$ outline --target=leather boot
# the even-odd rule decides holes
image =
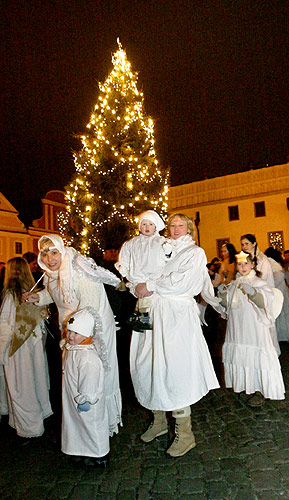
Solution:
[[[164,411],[152,411],[154,419],[152,423],[150,424],[148,428],[141,436],[141,440],[147,443],[153,441],[155,438],[167,433],[168,431],[168,425],[166,417],[166,412]]]
[[[175,438],[172,444],[167,451],[168,454],[173,457],[177,457],[185,455],[187,452],[196,446],[194,435],[192,431],[191,424],[191,415],[186,417],[176,419],[175,432]]]

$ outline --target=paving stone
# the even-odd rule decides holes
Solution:
[[[252,472],[250,475],[253,486],[256,490],[273,490],[275,489],[280,490],[281,486],[281,481],[280,474],[276,471],[260,471],[256,472]]]
[[[271,454],[271,458],[274,464],[275,463],[281,464],[284,463],[289,463],[289,449],[283,450],[285,449],[281,449]]]
[[[51,500],[56,499],[54,500],[59,500],[66,499],[71,491],[73,490],[74,484],[70,481],[68,482],[59,482],[54,486],[52,492],[51,490],[50,496]]]
[[[203,479],[199,478],[197,478],[190,480],[186,479],[180,480],[179,491],[182,494],[188,493],[186,494],[194,494],[200,492],[201,494],[204,490],[204,488],[205,484]]]
[[[208,492],[209,498],[211,500],[221,500],[233,498],[232,496],[231,489],[225,481],[215,481],[206,484],[206,491]]]
[[[136,491],[133,489],[124,489],[124,490],[117,492],[116,499],[119,500],[135,500],[136,498]]]

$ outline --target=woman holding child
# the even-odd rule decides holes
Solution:
[[[153,326],[153,330],[146,330],[145,335],[133,331],[130,355],[131,373],[136,396],[141,405],[153,411],[154,421],[140,438],[145,442],[149,442],[169,431],[165,412],[172,411],[176,421],[176,437],[167,452],[172,457],[182,456],[196,445],[191,426],[191,412],[190,405],[198,401],[211,390],[219,387],[207,346],[202,333],[198,307],[194,297],[201,293],[206,301],[215,308],[222,311],[219,301],[215,296],[206,266],[207,260],[204,250],[194,244],[193,237],[193,224],[190,218],[183,214],[175,214],[170,217],[168,224],[170,234],[171,256],[164,268],[160,277],[150,278],[144,283],[139,283],[135,288],[136,295],[141,298],[151,294],[150,316]]]

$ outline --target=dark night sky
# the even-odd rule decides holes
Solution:
[[[166,0],[148,1],[46,0],[3,0],[2,5],[2,73],[1,154],[1,191],[21,213],[23,220],[33,211],[34,218],[40,216],[38,200],[50,189],[63,189],[74,171],[71,150],[81,146],[72,136],[84,132],[98,94],[97,82],[104,81],[111,69],[111,55],[117,48],[116,40],[119,36],[134,70],[139,72],[138,86],[144,90],[146,112],[155,120],[156,147],[160,162],[172,167],[171,181],[173,185],[246,170],[251,162],[257,167],[284,163],[289,152],[288,104],[289,100],[288,72],[289,50],[289,2],[281,0]]]

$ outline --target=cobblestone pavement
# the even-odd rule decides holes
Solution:
[[[60,499],[79,500],[189,500],[266,500],[289,499],[289,399],[279,402],[267,401],[263,407],[253,410],[246,405],[244,395],[237,395],[224,389],[212,391],[192,408],[192,421],[197,443],[196,447],[183,457],[175,459],[165,456],[165,450],[168,445],[168,436],[162,436],[153,442],[146,445],[140,441],[139,435],[146,427],[150,419],[149,413],[138,405],[130,391],[123,389],[124,395],[123,428],[111,441],[110,463],[105,471],[73,465],[67,457],[61,453],[59,444],[53,433],[53,425],[48,421],[45,435],[26,444],[19,444],[14,432],[5,422],[1,422],[1,463],[0,496],[2,500],[56,500]],[[289,344],[282,343],[281,363],[286,387],[289,388]]]

